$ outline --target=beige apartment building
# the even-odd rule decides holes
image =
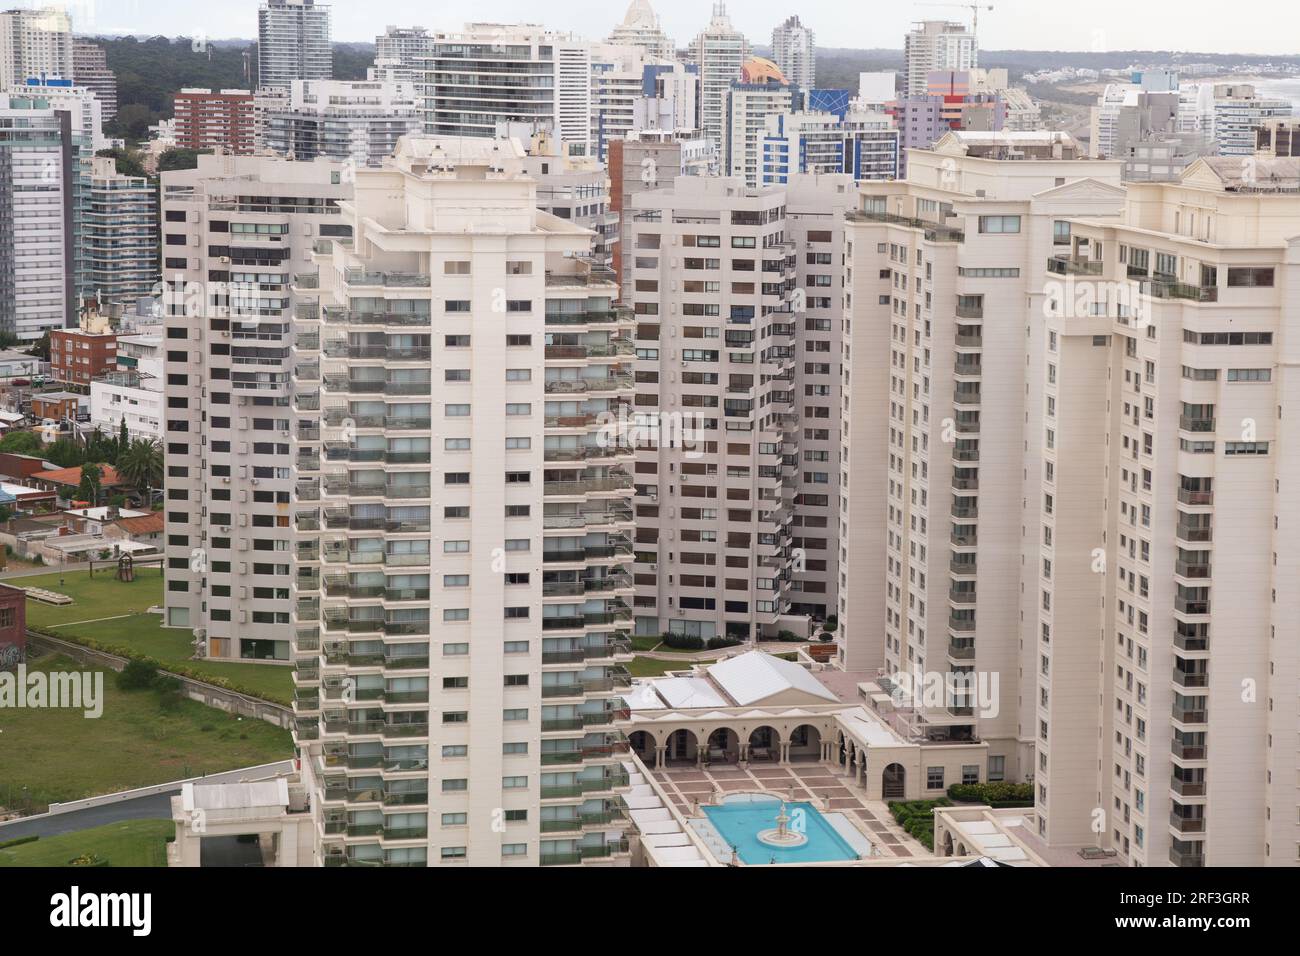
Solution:
[[[907,181],[860,183],[859,207],[850,211],[846,224],[838,581],[840,667],[881,676],[916,739],[983,741],[988,749],[980,780],[1020,780],[1032,772],[1033,712],[1021,705],[1021,523],[1028,484],[1038,496],[1038,449],[1027,438],[1027,418],[1042,392],[1040,364],[1030,359],[1044,324],[1031,311],[1043,285],[1043,263],[1068,235],[1066,220],[1079,214],[1101,218],[1118,213],[1122,200],[1119,163],[1086,161],[1066,133],[950,133],[931,151],[912,150]]]
[[[337,202],[352,194],[342,164],[231,156],[200,156],[198,169],[165,173],[162,180],[162,212],[165,336],[166,570],[165,625],[193,630],[197,652],[218,659],[290,660],[291,552],[293,547],[291,434],[306,427],[290,400],[291,279],[309,267],[313,245],[323,237],[350,235]]]
[[[623,215],[631,227],[623,259],[631,268],[631,289],[624,292],[637,316],[637,503],[636,628],[641,635],[672,631],[699,637],[750,640],[786,629],[807,633],[807,615],[833,613],[835,475],[837,362],[839,255],[844,210],[852,199],[852,180],[841,176],[795,176],[788,187],[751,188],[738,179],[683,176],[669,188],[635,194]]]
[[[354,198],[340,204],[353,237],[324,242],[295,282],[294,397],[300,424],[295,440],[295,736],[316,819],[319,862],[325,865],[551,865],[628,863],[627,822],[617,793],[628,785],[626,741],[612,724],[626,715],[631,608],[632,450],[614,423],[625,420],[633,392],[631,311],[617,308],[613,271],[590,262],[594,233],[538,209],[537,184],[517,140],[403,138],[389,166],[357,171]]]
[[[1300,159],[1198,159],[1177,183],[1131,184],[1121,221],[1072,223],[1070,246],[1049,261],[1041,357],[1048,370],[1036,430],[1043,452],[1041,484],[1026,501],[1025,694],[1034,673],[1037,804],[1040,831],[1052,842],[1102,841],[1132,865],[1296,865],[1300,860],[1300,792],[1297,787],[1298,686],[1297,497],[1289,482],[1296,470],[1294,412],[1300,239]]]

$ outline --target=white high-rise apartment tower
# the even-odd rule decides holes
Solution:
[[[320,238],[349,234],[337,203],[352,194],[342,162],[293,162],[273,158],[202,155],[197,169],[165,173],[162,178],[163,281],[172,289],[165,304],[166,440],[166,625],[193,629],[201,651],[213,659],[290,659],[291,562],[296,533],[292,524],[291,434],[304,428],[302,403],[290,406],[291,280],[310,269],[312,247]]]
[[[913,150],[907,181],[860,183],[860,204],[846,227],[838,594],[842,667],[854,673],[882,674],[891,687],[946,686],[942,700],[924,694],[905,709],[904,720],[918,738],[986,741],[990,780],[1019,780],[1028,775],[1035,729],[1017,706],[1022,661],[1020,605],[1022,500],[1039,473],[1038,447],[1026,434],[1043,396],[1041,361],[1028,360],[1043,333],[1043,321],[1025,303],[1041,299],[1046,264],[1072,215],[1117,215],[1122,199],[1119,162],[1086,161],[1066,133],[950,133],[932,150]],[[1096,664],[1078,680],[1096,679]]]
[[[42,9],[13,9],[0,12],[0,91],[22,86],[29,78],[72,79],[74,75],[74,45],[71,19],[63,9],[50,7]]]
[[[333,67],[330,12],[330,6],[317,4],[312,0],[265,0],[259,11],[258,88],[287,89],[293,80],[326,80],[332,77]]]
[[[913,25],[913,29],[905,36],[904,55],[904,96],[917,97],[926,95],[928,84],[927,79],[929,71],[966,71],[978,67],[978,38],[964,24],[945,21],[925,21]]]
[[[608,38],[610,44],[635,47],[642,50],[648,60],[674,61],[676,55],[674,43],[662,30],[659,19],[648,0],[632,0],[622,23],[615,27]]]
[[[725,4],[719,0],[713,4],[713,15],[708,27],[696,37],[691,49],[692,61],[698,66],[700,79],[700,125],[705,137],[717,145],[720,151],[724,148],[728,121],[728,99],[732,83],[740,79],[742,68],[749,55],[749,44],[745,37],[733,27],[726,11]]]
[[[589,42],[573,35],[550,32],[539,26],[469,23],[462,34],[436,36],[424,64],[423,93],[424,132],[429,135],[495,138],[498,123],[524,123],[547,129],[574,155],[591,155],[592,56]]]
[[[670,631],[700,638],[753,639],[803,627],[807,616],[834,613],[837,410],[838,259],[844,208],[851,202],[852,180],[844,176],[793,176],[788,186],[753,189],[738,179],[683,176],[668,188],[635,194],[625,216],[631,222],[623,263],[631,262],[631,299],[638,319],[637,410],[645,415],[637,448],[637,632],[645,635]]]
[[[790,83],[800,90],[812,90],[816,84],[815,55],[815,37],[813,31],[802,24],[796,14],[772,30],[773,60]]]
[[[1031,365],[1038,369],[1027,439],[1043,460],[1027,474],[1022,612],[1024,728],[1033,753],[1039,831],[1050,843],[1103,843],[1130,866],[1300,865],[1300,791],[1297,784],[1300,595],[1293,584],[1300,565],[1296,404],[1298,243],[1291,225],[1300,214],[1300,159],[1218,157],[1196,160],[1176,183],[1131,184],[1121,221],[1079,220],[1069,225],[1069,245],[1050,263],[1044,307],[1031,317],[1042,330],[1029,339]],[[1105,832],[1090,829],[1099,808]]]
[[[326,865],[557,865],[625,862],[628,824],[616,795],[630,780],[620,761],[627,745],[612,725],[625,711],[631,584],[631,451],[619,430],[633,396],[631,314],[614,306],[613,273],[589,265],[590,232],[537,209],[536,183],[522,172],[523,150],[515,139],[404,138],[389,166],[357,171],[354,199],[342,204],[353,237],[324,244],[314,258],[320,271],[296,281],[295,400],[301,410],[296,446],[295,655],[296,740],[320,833],[319,860]]]

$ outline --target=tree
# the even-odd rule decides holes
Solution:
[[[59,438],[48,446],[43,453],[44,458],[61,468],[74,467],[83,463],[86,459],[85,453],[81,446],[66,438]]]
[[[111,123],[106,125],[106,133],[137,142],[148,138],[150,126],[156,125],[162,118],[158,112],[140,103],[128,103],[121,106]]]
[[[160,174],[169,171],[193,169],[197,169],[199,151],[181,148],[175,148],[164,151],[159,157],[157,169]]]
[[[102,472],[99,466],[93,463],[85,463],[81,469],[81,480],[78,489],[78,499],[88,501],[91,506],[97,506],[100,494],[102,477]]]
[[[129,486],[142,495],[147,493],[149,489],[161,487],[163,482],[164,460],[161,443],[155,440],[145,439],[138,439],[133,441],[119,457],[117,468],[119,478]]]
[[[32,431],[12,431],[0,440],[0,452],[22,455],[38,456],[42,454],[43,445],[38,434]]]
[[[113,158],[115,161],[116,171],[121,175],[140,178],[144,178],[148,175],[142,163],[139,151],[116,148],[100,150],[96,155],[100,157]]]
[[[117,440],[119,456],[126,452],[130,443],[129,431],[124,414],[120,423],[119,435]]]
[[[28,351],[28,353],[44,361],[50,361],[50,334],[47,330],[42,336]]]

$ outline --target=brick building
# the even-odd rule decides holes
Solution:
[[[19,588],[0,583],[0,670],[12,669],[25,660],[26,640],[25,618],[26,592]]]
[[[53,329],[50,334],[50,355],[51,377],[56,381],[68,384],[89,386],[92,380],[116,368],[117,362],[117,338],[114,333],[105,331],[89,331],[79,328]]]
[[[232,89],[216,91],[204,88],[184,88],[174,96],[175,136],[178,147],[196,150],[218,149],[239,155],[252,155],[255,145],[254,98],[251,91]]]

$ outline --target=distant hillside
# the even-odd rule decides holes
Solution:
[[[108,67],[117,75],[119,112],[116,122],[107,127],[110,134],[139,140],[146,135],[148,126],[172,115],[173,95],[184,87],[225,88],[251,88],[256,86],[257,44],[251,41],[235,40],[212,41],[200,50],[190,38],[95,37],[91,39],[105,49]],[[334,75],[341,79],[363,79],[374,58],[374,44],[348,43],[334,45]]]

